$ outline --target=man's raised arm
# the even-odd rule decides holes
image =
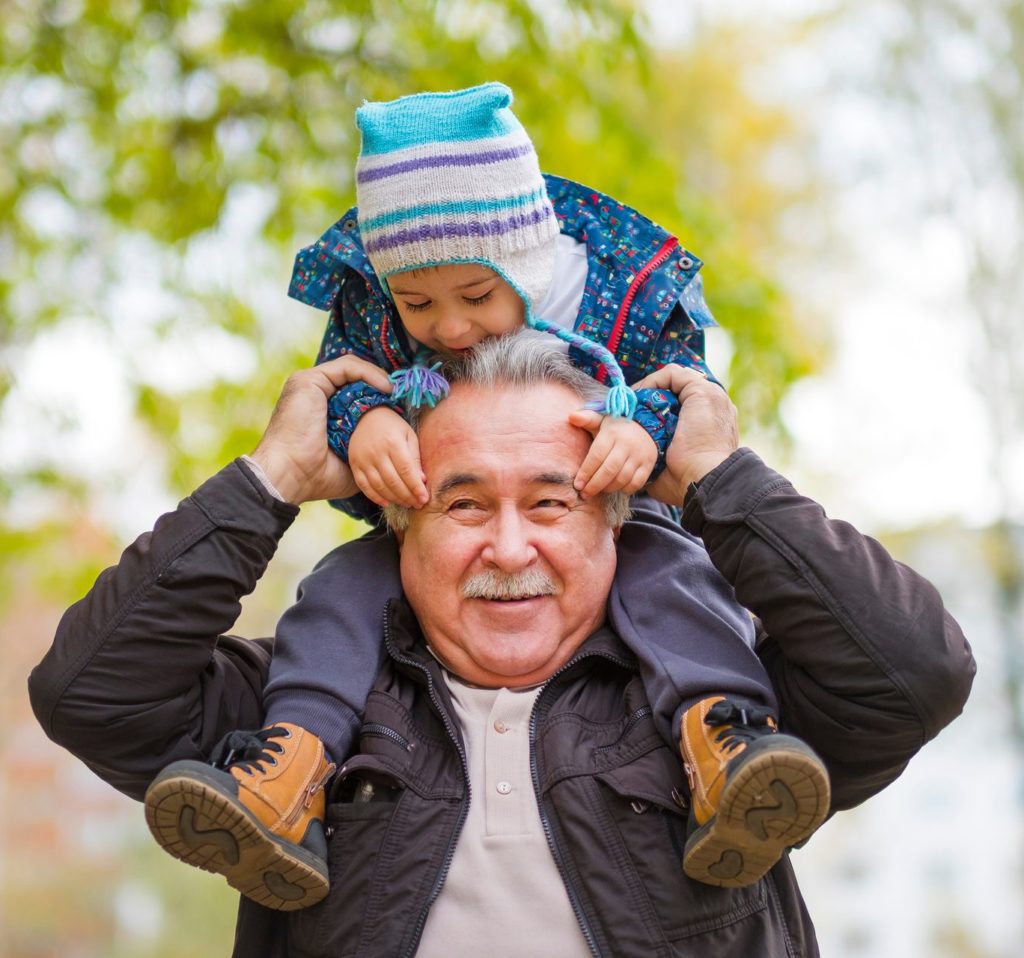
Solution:
[[[64,614],[52,647],[28,679],[32,706],[46,733],[120,790],[139,799],[154,775],[169,762],[183,758],[205,758],[221,736],[236,728],[257,727],[262,720],[262,688],[269,660],[269,646],[223,635],[237,620],[241,597],[252,591],[303,501],[330,497],[347,498],[357,491],[348,468],[327,448],[325,429],[327,399],[340,385],[360,379],[390,388],[382,371],[354,357],[343,357],[290,376],[264,435],[254,453],[225,467],[126,549],[117,565],[103,572],[89,593]]]
[[[879,543],[844,522],[829,519],[820,505],[800,494],[749,449],[739,448],[734,407],[721,389],[692,371],[668,366],[638,385],[672,388],[681,398],[680,420],[663,475],[651,489],[658,498],[684,507],[683,526],[702,538],[714,564],[735,590],[737,599],[757,616],[762,626],[758,649],[779,698],[781,724],[811,744],[828,765],[832,781],[834,811],[855,805],[893,781],[916,751],[962,711],[976,670],[970,647],[933,586],[910,568],[894,560]]]

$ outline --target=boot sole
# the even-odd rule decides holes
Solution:
[[[329,888],[325,862],[296,845],[280,839],[249,814],[233,795],[224,792],[214,779],[205,780],[201,768],[187,772],[158,777],[147,791],[145,799],[146,822],[159,845],[177,859],[209,872],[223,875],[231,886],[247,897],[268,908],[283,911],[298,910],[314,904],[325,897]]]
[[[786,850],[807,840],[823,822],[830,806],[830,787],[827,774],[820,762],[808,749],[772,747],[750,757],[724,786],[717,813],[689,837],[685,846],[683,869],[687,876],[703,883],[728,888],[744,887],[759,880],[778,862]]]

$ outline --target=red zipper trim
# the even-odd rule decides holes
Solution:
[[[664,242],[652,258],[635,276],[621,304],[606,347],[614,356],[619,346],[624,330],[626,319],[635,295],[651,273],[666,261],[679,244],[678,238],[670,236]],[[606,378],[606,371],[603,365],[599,371],[597,378],[599,382],[604,382]]]
[[[399,369],[402,365],[397,359],[395,355],[388,345],[388,325],[389,321],[386,310],[382,319],[380,340],[381,345],[389,361],[391,362],[393,370]]]

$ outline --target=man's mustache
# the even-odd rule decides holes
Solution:
[[[471,576],[462,587],[463,596],[467,598],[479,598],[493,600],[508,600],[523,599],[543,595],[555,595],[556,585],[549,575],[538,569],[528,569],[511,573],[506,573],[491,569]]]

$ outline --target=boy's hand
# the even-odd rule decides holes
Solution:
[[[358,422],[349,443],[349,465],[359,489],[376,504],[382,507],[392,503],[414,509],[422,507],[429,499],[424,474],[421,467],[417,437],[412,429],[399,413],[388,407],[382,406],[366,412]]]
[[[575,488],[584,496],[621,491],[631,494],[645,486],[657,461],[658,450],[654,441],[641,426],[632,420],[604,415],[590,410],[578,410],[570,414],[569,422],[594,434],[594,441],[574,480]]]

